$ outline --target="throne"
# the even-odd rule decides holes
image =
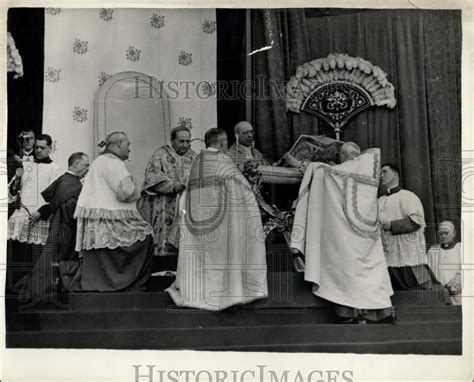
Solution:
[[[114,74],[103,83],[96,95],[95,102],[95,140],[96,146],[113,131],[123,131],[129,136],[131,143],[131,151],[129,160],[124,162],[139,186],[143,183],[145,169],[152,154],[157,148],[169,142],[170,130],[170,109],[169,98],[162,86],[150,76],[139,72],[128,71]],[[97,153],[101,153],[99,147]]]

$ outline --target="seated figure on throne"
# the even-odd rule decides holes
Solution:
[[[377,210],[377,196],[379,181],[380,149],[370,149],[359,155],[360,150],[356,144],[348,142],[342,145],[340,152],[341,164],[333,166],[321,162],[308,163],[300,188],[294,220],[291,248],[304,256],[304,274],[305,280],[313,283],[313,294],[336,304],[336,314],[341,322],[365,323],[370,320],[374,322],[394,319],[390,297],[393,293],[382,243],[381,229],[378,221]]]

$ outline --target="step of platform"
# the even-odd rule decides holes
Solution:
[[[232,351],[275,352],[323,353],[344,353],[367,354],[395,354],[442,355],[458,355],[462,353],[462,340],[418,340],[412,341],[408,340],[375,342],[343,343],[318,343],[300,344],[296,343],[288,344],[245,346],[213,347],[212,349],[200,348],[197,350],[228,351]]]
[[[226,326],[252,326],[277,324],[288,325],[325,324],[336,322],[336,317],[333,307],[328,306],[324,307],[301,309],[234,309],[222,312],[209,312],[190,309],[164,308],[149,310],[133,310],[129,311],[117,310],[91,312],[57,311],[49,311],[9,314],[7,322],[7,330],[16,332],[23,331],[77,330],[102,329],[181,328],[196,327],[200,328]],[[430,312],[402,311],[398,312],[398,322],[433,322],[460,321],[463,313],[459,307],[441,312]]]
[[[305,282],[301,273],[269,273],[269,298],[259,300],[247,305],[235,307],[221,312],[212,312],[176,307],[166,292],[75,293],[58,295],[58,300],[64,305],[50,304],[39,306],[19,305],[15,299],[7,299],[6,307],[7,348],[87,348],[110,349],[183,349],[233,351],[343,352],[392,354],[460,354],[462,350],[462,308],[444,305],[442,296],[433,292],[419,291],[408,291],[396,292],[391,303],[396,307],[398,319],[397,325],[384,324],[370,325],[334,325],[336,317],[333,304],[312,294],[312,284]],[[172,279],[160,279],[155,285],[168,286]]]
[[[10,316],[9,331],[29,331],[34,330],[38,331],[106,329],[185,328],[198,328],[270,325],[277,323],[291,325],[331,323],[335,320],[333,308],[329,307],[315,309],[311,308],[305,310],[301,309],[283,312],[264,310],[233,310],[222,312],[210,312],[191,309],[161,309],[134,311],[69,312],[16,313]]]
[[[133,329],[110,330],[60,331],[7,333],[7,347],[48,348],[86,348],[109,349],[167,349],[171,350],[186,349],[209,350],[299,351],[303,346],[308,351],[335,351],[364,352],[369,349],[372,353],[375,346],[389,353],[398,353],[400,348],[415,353],[417,348],[428,354],[459,354],[462,326],[460,322],[456,322],[428,323],[408,323],[372,325],[262,325],[258,326],[203,328]],[[415,350],[410,350],[410,345]]]
[[[121,293],[116,292],[112,293],[74,293],[58,295],[57,300],[61,305],[62,309],[81,312],[92,311],[128,310],[144,310],[168,308],[173,307],[174,303],[166,292],[129,292]],[[258,300],[245,306],[244,309],[277,309],[314,308],[332,306],[329,302],[316,296],[312,292],[312,284],[305,281],[302,273],[268,273],[269,298]],[[419,311],[423,306],[429,312],[436,308],[440,311],[446,311],[442,294],[429,291],[397,291],[392,298],[392,305],[406,310],[415,309]],[[41,310],[40,306],[19,305],[13,297],[7,300],[7,312]],[[159,282],[163,285],[170,284],[170,277],[167,282]]]

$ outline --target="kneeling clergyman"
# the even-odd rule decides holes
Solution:
[[[80,286],[82,290],[91,291],[111,291],[137,289],[146,282],[150,274],[150,268],[153,250],[152,228],[141,216],[136,207],[136,202],[140,196],[140,190],[124,164],[124,160],[128,159],[130,142],[126,134],[122,132],[113,132],[107,137],[105,150],[91,165],[78,200],[74,217],[77,219],[77,230],[76,249],[82,257]]]
[[[81,179],[85,176],[89,167],[89,159],[87,155],[81,152],[76,152],[71,155],[68,161],[68,171],[57,179],[47,188],[41,194],[48,204],[41,208],[43,220],[49,220],[50,226],[48,238],[46,244],[31,273],[26,275],[15,285],[16,289],[23,291],[26,295],[20,298],[24,300],[30,299],[34,302],[56,302],[55,296],[57,292],[57,280],[59,276],[63,281],[67,280],[68,275],[61,272],[64,268],[58,264],[65,264],[76,258],[77,254],[74,250],[77,230],[76,221],[73,216],[82,187]],[[62,287],[67,290],[68,286],[63,283]]]
[[[429,265],[439,283],[444,287],[447,297],[447,303],[454,305],[462,305],[461,295],[462,289],[462,248],[461,243],[456,241],[456,231],[454,225],[451,221],[444,221],[439,224],[437,231],[438,244],[431,247],[427,254]]]
[[[210,129],[205,136],[207,150],[202,151],[193,163],[186,190],[180,200],[179,231],[179,254],[176,280],[167,290],[176,305],[214,311],[219,311],[235,305],[245,304],[268,296],[265,245],[261,238],[262,224],[258,205],[250,185],[229,156],[222,153],[227,147],[226,133],[219,129]]]
[[[379,177],[380,149],[370,149],[359,155],[360,150],[356,144],[349,142],[341,147],[341,165],[331,166],[317,162],[308,164],[300,189],[293,227],[291,247],[303,254],[305,258],[304,279],[314,284],[312,293],[336,304],[336,312],[341,322],[365,323],[371,321],[392,320],[393,311],[390,296],[393,294],[382,244],[381,231],[377,215],[377,196]]]
[[[379,219],[383,228],[383,238],[389,274],[391,278],[393,290],[430,289],[436,290],[441,288],[428,265],[424,232],[426,225],[423,206],[416,193],[400,188],[400,170],[395,165],[387,164],[381,167],[381,182],[386,190],[386,194],[380,197],[378,203]]]

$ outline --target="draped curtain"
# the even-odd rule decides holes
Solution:
[[[445,219],[453,220],[460,227],[460,189],[461,111],[460,88],[461,54],[461,11],[401,10],[339,10],[296,9],[291,10],[254,10],[252,16],[254,49],[273,45],[270,49],[254,55],[254,80],[267,76],[268,80],[261,85],[270,97],[254,97],[254,119],[257,145],[269,158],[276,159],[289,149],[300,134],[333,134],[327,125],[310,114],[286,114],[284,94],[276,92],[271,93],[272,87],[281,89],[299,64],[334,53],[346,53],[352,56],[359,56],[382,68],[395,87],[398,103],[396,109],[374,108],[365,111],[353,118],[344,128],[341,139],[345,141],[355,141],[364,149],[371,147],[381,148],[383,162],[392,162],[401,168],[402,186],[416,193],[422,200],[428,225],[427,242],[434,243],[434,225]]]
[[[257,92],[254,104],[254,124],[256,128],[256,139],[259,149],[272,159],[277,159],[284,153],[300,134],[315,134],[318,130],[318,124],[316,119],[305,115],[287,115],[284,99],[284,84],[294,72],[297,66],[307,61],[311,57],[306,19],[304,10],[257,10],[252,13],[253,39],[253,48],[272,47],[254,56],[254,80],[256,84]]]
[[[44,10],[40,8],[9,8],[7,22],[8,30],[12,35],[23,62],[24,76],[14,79],[12,73],[8,74],[7,79],[8,127],[8,149],[13,150],[17,149],[17,136],[25,129],[31,129],[37,134],[41,134],[42,124],[43,92],[43,80],[44,72],[43,68],[44,22]]]

